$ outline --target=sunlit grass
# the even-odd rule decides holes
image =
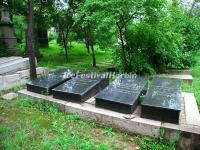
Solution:
[[[40,66],[43,66],[51,68],[51,69],[66,68],[78,70],[89,71],[87,70],[94,71],[103,71],[112,64],[113,61],[112,56],[112,51],[110,50],[102,50],[97,46],[95,46],[95,51],[97,63],[97,67],[92,67],[92,58],[91,54],[88,54],[87,50],[84,44],[82,43],[72,42],[70,48],[69,46],[68,55],[68,59],[66,59],[64,49],[60,46],[57,44],[55,40],[54,40],[49,43],[49,48],[46,48],[40,49],[40,51],[43,56],[43,57],[39,63]]]

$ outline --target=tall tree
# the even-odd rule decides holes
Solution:
[[[96,28],[97,30],[98,22],[97,15],[96,18],[92,15],[96,14],[95,11],[98,7],[96,9],[95,1],[86,0],[80,8],[78,12],[77,19],[76,18],[76,23],[81,25],[82,29],[83,32],[84,30],[85,36],[84,34],[85,42],[88,53],[91,52],[92,60],[92,66],[95,67],[96,67],[96,59],[94,46],[95,42],[95,35],[94,35]]]
[[[64,11],[60,11],[58,14],[58,18],[57,16],[56,19],[57,24],[60,34],[62,37],[62,43],[64,47],[65,52],[65,56],[67,60],[68,58],[68,51],[69,35],[71,30],[74,22],[73,18],[73,14],[68,10],[62,10]]]
[[[143,7],[144,0],[130,0],[126,1],[122,0],[117,1],[115,0],[108,0],[104,3],[103,4],[101,0],[93,1],[88,0],[88,4],[84,6],[88,8],[92,9],[92,13],[91,17],[87,20],[92,20],[98,23],[98,26],[103,23],[106,23],[107,26],[111,28],[114,26],[116,30],[112,33],[117,33],[118,40],[120,40],[119,44],[121,45],[120,53],[118,55],[123,64],[124,69],[123,67],[124,72],[130,72],[132,67],[132,56],[131,58],[132,52],[129,46],[129,42],[127,39],[127,33],[128,35],[127,29],[129,24],[135,21],[139,21],[140,17],[143,12],[142,5]]]
[[[53,16],[53,18],[54,26],[58,28],[60,40],[62,45],[63,45],[65,52],[65,56],[67,60],[68,58],[68,50],[70,39],[70,34],[72,31],[74,24],[74,17],[76,14],[77,9],[79,5],[79,3],[83,0],[69,0],[67,1],[56,1],[55,6],[55,10],[52,16]]]
[[[34,43],[34,39],[33,41],[34,37],[33,38],[34,30],[33,32],[34,28],[34,14],[33,10],[34,2],[33,0],[28,0],[28,23],[27,38],[27,47],[29,59],[30,65],[30,78],[33,79],[37,78],[36,69],[35,56]]]

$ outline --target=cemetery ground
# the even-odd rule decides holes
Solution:
[[[39,66],[46,67],[53,69],[67,68],[76,70],[85,71],[95,72],[106,71],[107,67],[112,67],[113,63],[114,59],[113,61],[112,55],[110,55],[111,51],[110,50],[108,51],[102,50],[98,47],[95,47],[95,50],[97,62],[97,67],[92,67],[92,59],[91,54],[88,54],[84,44],[76,43],[72,43],[71,49],[69,51],[69,58],[67,61],[65,57],[63,48],[58,45],[55,40],[51,40],[49,48],[41,49],[41,54],[42,52],[43,57],[39,63]],[[198,52],[193,53],[194,63],[194,65],[191,69],[190,67],[191,73],[193,77],[193,84],[194,85],[190,86],[184,82],[182,88],[183,92],[187,92],[194,93],[200,110],[200,57],[200,51],[196,51]]]
[[[170,141],[164,140],[161,132],[160,138],[156,139],[137,135],[132,135],[128,133],[118,131],[108,126],[104,126],[96,123],[80,119],[79,116],[59,112],[55,106],[50,106],[50,105],[29,100],[22,99],[18,97],[14,100],[10,101],[6,101],[1,98],[0,99],[0,149],[6,149],[10,150],[17,149],[38,149],[36,150],[55,149],[98,149],[102,150],[109,149],[147,149],[168,150],[175,149],[177,138]],[[65,54],[61,47],[54,43],[56,41],[51,41],[49,49],[41,49],[43,56],[38,65],[48,67],[51,69],[67,68],[76,70],[89,71],[105,71],[107,67],[113,66],[112,65],[113,58],[111,58],[110,51],[103,51],[96,47],[97,68],[93,68],[91,64],[92,60],[91,55],[86,53],[88,52],[83,44],[73,43],[71,48],[69,51],[69,58],[66,62]],[[194,92],[199,105],[200,107],[200,52],[198,52],[193,55],[197,62],[195,66],[190,69],[194,79],[192,88],[186,84],[183,85],[183,91],[190,92]],[[24,86],[9,90],[16,92]],[[7,91],[4,91],[0,93],[0,97]]]
[[[62,47],[57,44],[55,40],[52,40],[49,45],[49,48],[42,48],[40,51],[43,57],[42,57],[40,63],[39,61],[39,66],[44,66],[49,68],[52,69],[69,68],[69,69],[85,71],[97,71],[97,72],[101,71],[105,71],[105,70],[107,67],[112,65],[113,61],[112,55],[112,51],[108,50],[109,51],[103,50],[101,50],[100,47],[96,46],[95,45],[95,50],[97,62],[97,67],[92,67],[92,59],[91,54],[88,54],[84,44],[72,42],[70,47],[68,51],[69,55],[69,57],[67,60],[65,57],[65,53]]]

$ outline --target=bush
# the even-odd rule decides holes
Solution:
[[[125,41],[126,39],[125,52],[119,50],[117,55],[120,60],[125,53],[127,61],[126,62],[120,61],[120,62],[123,67],[128,67],[131,72],[142,74],[143,73],[147,73],[151,74],[157,72],[162,72],[166,70],[164,69],[171,68],[182,69],[191,67],[194,62],[193,61],[191,53],[196,50],[200,49],[200,24],[197,19],[188,15],[184,9],[179,6],[175,6],[165,7],[169,5],[160,5],[159,8],[159,13],[153,12],[149,12],[155,9],[146,11],[144,18],[139,21],[128,23],[125,33]],[[147,8],[152,7],[158,7],[156,6],[146,6]],[[147,4],[150,5],[150,3]]]
[[[199,50],[200,46],[200,40],[199,42],[200,36],[200,20],[195,16],[191,16],[185,9],[180,6],[172,6],[169,8],[169,12],[170,10],[172,20],[171,25],[173,25],[176,30],[176,32],[179,32],[184,39],[183,45],[185,50],[188,52],[190,51],[194,51]]]

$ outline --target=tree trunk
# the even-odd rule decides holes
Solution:
[[[124,63],[124,70],[126,73],[127,69],[127,64],[125,50],[125,45],[123,37],[123,33],[122,29],[118,23],[117,22],[117,26],[119,31],[119,36],[121,43],[122,52],[122,56],[123,58],[122,59]]]
[[[96,67],[96,58],[94,50],[94,47],[92,43],[91,46],[92,55],[93,63],[93,67]]]
[[[88,55],[90,52],[90,48],[89,43],[87,39],[85,39],[85,44],[87,49]]]
[[[90,27],[88,27],[88,43],[91,49],[92,55],[92,59],[93,67],[96,67],[96,58],[94,50],[94,42],[93,35],[92,31]]]
[[[130,73],[132,70],[132,56],[133,58],[131,51],[130,45],[127,37],[127,27],[128,26],[124,25],[124,31],[123,36],[124,34],[124,39],[123,40],[125,41],[126,45],[126,51],[127,55],[125,56],[127,56],[126,61],[127,62],[125,72]]]
[[[66,37],[64,31],[62,31],[63,43],[65,51],[65,56],[67,61],[68,59],[68,53],[67,46],[68,44],[66,43],[68,43],[66,39]]]
[[[29,59],[30,65],[30,78],[33,79],[37,78],[36,70],[35,57],[34,46],[33,35],[34,31],[33,33],[34,27],[34,18],[33,7],[34,3],[33,0],[28,0],[28,8],[29,12],[28,23],[27,41],[27,47]]]
[[[35,40],[31,40],[34,42],[34,52],[36,59],[37,57],[38,62],[42,56],[39,50],[38,43],[37,34],[34,34],[34,32],[32,38]],[[29,54],[28,49],[27,45],[29,44],[27,44],[28,38],[28,28],[25,32],[25,40],[26,44],[25,49],[25,56],[29,57],[28,52]],[[29,22],[29,16],[26,16],[26,21],[28,25]],[[33,24],[34,29],[33,27],[33,31],[35,31],[35,28]]]
[[[89,41],[88,34],[85,28],[84,27],[85,39],[85,45],[87,49],[88,55],[90,52],[90,45]]]

